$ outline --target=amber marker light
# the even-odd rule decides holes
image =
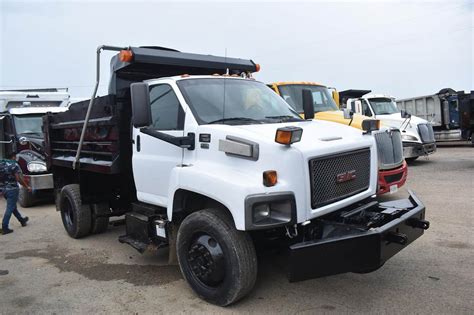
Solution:
[[[286,127],[278,128],[276,132],[275,141],[275,142],[286,145],[290,145],[301,140],[303,129],[299,127],[289,126]]]
[[[260,64],[255,64],[256,71],[254,72],[259,72],[261,68]]]
[[[268,170],[263,172],[263,182],[264,186],[269,187],[275,186],[277,183],[277,172],[274,170]]]
[[[132,62],[133,58],[133,54],[131,50],[122,50],[121,52],[120,50],[119,57],[120,61],[125,62]]]

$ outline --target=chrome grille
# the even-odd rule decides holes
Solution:
[[[370,148],[338,154],[313,159],[309,161],[309,165],[311,192],[311,205],[313,209],[326,205],[356,194],[368,189],[370,184]],[[356,177],[345,181],[339,181],[337,179],[349,173],[354,174]]]
[[[378,155],[379,169],[391,169],[395,168],[399,166],[403,163],[403,147],[400,130],[396,129],[390,129],[392,130],[378,131],[374,135],[376,142]]]
[[[418,127],[418,132],[419,130],[420,137],[423,143],[431,143],[435,142],[435,138],[433,128],[431,124],[419,124]]]

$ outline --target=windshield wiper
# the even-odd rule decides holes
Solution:
[[[296,117],[289,115],[281,115],[279,116],[267,116],[264,118],[273,119],[278,119],[282,121],[299,121],[303,120]]]
[[[246,117],[231,117],[229,118],[224,118],[216,120],[209,122],[208,123],[208,124],[212,124],[224,122],[229,121],[237,121],[252,122],[256,122],[261,123],[263,122],[255,119],[254,119]]]

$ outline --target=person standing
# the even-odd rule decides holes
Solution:
[[[26,182],[23,176],[20,168],[16,160],[15,154],[12,154],[10,159],[4,159],[0,160],[0,194],[2,194],[6,200],[6,210],[2,222],[2,234],[8,234],[13,232],[13,230],[9,228],[9,224],[12,214],[15,216],[23,227],[27,225],[29,218],[21,215],[17,208],[17,204],[19,193],[19,188],[18,183],[19,183],[30,191],[31,191],[31,187]]]

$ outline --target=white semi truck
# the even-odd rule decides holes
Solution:
[[[342,106],[350,109],[356,113],[377,119],[379,119],[383,126],[397,128],[402,132],[403,150],[404,157],[408,161],[412,161],[421,156],[426,156],[436,152],[436,145],[433,128],[432,124],[426,120],[415,116],[404,110],[398,109],[393,96],[382,94],[374,94],[369,90],[347,90],[339,93]]]
[[[42,116],[49,112],[56,113],[65,111],[69,102],[69,94],[66,88],[45,88],[41,89],[6,90],[0,91],[0,155],[2,159],[15,153],[25,178],[32,188],[31,192],[20,186],[19,202],[22,207],[29,207],[34,205],[37,201],[52,198],[53,176],[46,166],[43,141]]]
[[[118,239],[142,252],[151,248],[169,247],[170,259],[176,257],[185,279],[197,295],[209,302],[224,306],[243,298],[254,287],[258,268],[255,243],[270,239],[289,254],[288,273],[290,282],[345,272],[368,272],[379,268],[391,257],[422,235],[429,225],[425,218],[425,207],[413,193],[406,199],[379,204],[374,198],[377,186],[377,152],[374,138],[371,134],[377,124],[374,120],[364,123],[365,135],[356,129],[325,121],[313,121],[314,113],[312,94],[304,93],[305,121],[264,84],[250,77],[260,67],[250,60],[184,53],[159,47],[128,47],[100,46],[97,51],[98,61],[102,50],[120,51],[111,61],[112,76],[109,87],[109,95],[96,98],[94,92],[90,101],[72,104],[67,112],[45,116],[45,140],[58,194],[57,203],[65,229],[71,237],[78,238],[105,231],[110,217],[125,214],[126,233]],[[96,88],[100,84],[98,67]]]

